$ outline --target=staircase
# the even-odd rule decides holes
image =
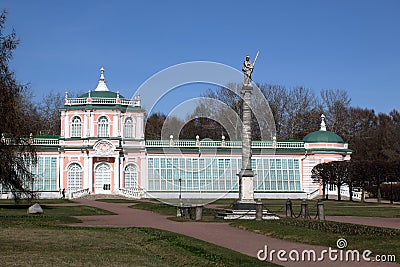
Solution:
[[[215,216],[218,218],[226,220],[230,220],[243,219],[252,220],[256,219],[256,210],[242,210],[228,209],[219,213]],[[279,217],[275,214],[268,211],[270,210],[263,210],[262,220],[266,220],[279,219]]]
[[[129,198],[121,195],[113,194],[88,194],[90,195],[86,195],[78,198],[81,199],[93,200],[102,199],[131,199]]]

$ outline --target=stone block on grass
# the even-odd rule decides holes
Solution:
[[[29,207],[27,213],[30,214],[43,214],[44,212],[41,206],[37,203],[35,203],[35,204]]]

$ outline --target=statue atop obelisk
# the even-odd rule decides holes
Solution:
[[[251,137],[252,133],[251,129],[252,119],[252,115],[250,107],[251,96],[253,92],[253,89],[251,76],[254,69],[254,65],[258,56],[258,52],[253,63],[250,60],[250,56],[247,55],[245,60],[242,66],[242,70],[244,74],[244,80],[241,92],[242,98],[242,108],[243,112],[242,119],[242,165],[240,173],[238,174],[239,178],[239,200],[234,204],[235,209],[255,209],[254,192],[254,173],[251,164]]]
[[[244,74],[244,86],[251,86],[251,76],[254,68],[254,64],[250,61],[250,57],[251,56],[247,55],[244,62],[243,61],[242,70]]]

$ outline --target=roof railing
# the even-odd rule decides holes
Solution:
[[[88,105],[90,104],[101,105],[116,105],[118,104],[123,106],[140,107],[140,99],[136,99],[114,98],[103,98],[93,97],[91,98],[65,98],[64,102],[64,106]]]

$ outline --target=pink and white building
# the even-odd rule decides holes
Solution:
[[[128,99],[108,89],[104,77],[104,68],[101,73],[96,89],[76,98],[70,98],[66,93],[64,106],[61,110],[61,136],[36,137],[31,140],[38,149],[38,164],[31,167],[34,174],[33,190],[39,191],[42,197],[59,197],[61,189],[65,189],[68,197],[76,197],[88,194],[118,194],[134,197],[176,198],[180,195],[190,198],[238,197],[238,173],[241,166],[241,142],[224,140],[202,140],[198,137],[192,140],[145,140],[145,112],[141,106],[140,96]],[[252,142],[252,164],[255,175],[254,182],[254,193],[256,198],[312,198],[322,193],[320,185],[312,182],[311,169],[319,163],[336,160],[350,160],[351,152],[346,143],[337,134],[327,131],[322,117],[321,130],[309,134],[301,141],[283,141],[269,140]]]

